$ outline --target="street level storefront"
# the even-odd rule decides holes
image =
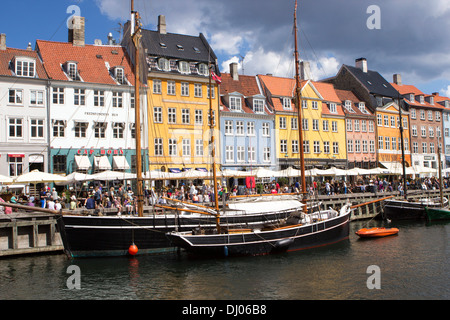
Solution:
[[[129,172],[136,172],[136,149],[108,148],[102,148],[98,149],[94,148],[71,148],[67,149],[59,148],[52,148],[50,158],[50,166],[53,173],[69,174],[73,172],[79,172],[94,173],[109,170]],[[143,150],[142,161],[142,168],[143,172],[148,170],[148,160],[147,150]]]

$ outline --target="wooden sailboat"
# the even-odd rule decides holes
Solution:
[[[305,202],[303,207],[290,217],[278,224],[263,228],[250,228],[234,229],[221,227],[216,229],[199,228],[194,230],[183,232],[173,232],[166,234],[174,245],[185,249],[190,253],[211,256],[245,256],[262,255],[281,252],[302,250],[327,245],[341,241],[349,237],[349,218],[351,210],[349,204],[342,207],[340,212],[332,209],[307,214]],[[294,14],[296,73],[296,102],[299,120],[301,124],[301,90],[299,77],[297,39],[297,2],[296,0]],[[306,189],[303,152],[301,152],[302,184],[303,201],[306,202]],[[300,145],[303,145],[302,140],[303,135],[301,126],[299,126]]]
[[[140,130],[136,130],[137,192],[137,216],[129,215],[112,215],[104,216],[90,215],[62,214],[58,220],[58,226],[66,253],[72,257],[105,256],[120,256],[129,254],[128,249],[130,245],[135,244],[133,253],[141,254],[169,252],[174,250],[165,234],[174,230],[182,231],[191,230],[197,227],[213,227],[220,226],[231,228],[243,225],[250,227],[256,226],[261,228],[267,225],[272,225],[298,211],[303,205],[298,201],[271,202],[272,206],[278,209],[264,208],[258,212],[248,210],[237,205],[233,209],[225,208],[219,209],[218,196],[215,197],[215,205],[211,209],[192,204],[176,203],[155,206],[156,210],[143,214],[143,183],[141,162],[140,139]],[[135,64],[136,128],[140,128],[140,108],[139,89],[141,80],[139,79],[140,31],[139,14],[134,9],[133,1],[131,1],[131,8],[132,20],[134,27],[132,37],[135,48]],[[217,185],[213,184],[216,196],[217,194]],[[213,172],[215,177],[216,166],[214,163]],[[212,145],[215,139],[212,135]],[[210,96],[210,109],[211,105],[211,94]],[[210,75],[210,86],[212,80]],[[213,120],[211,116],[211,126]]]
[[[384,202],[384,207],[383,218],[391,220],[391,221],[402,220],[425,219],[427,215],[425,211],[427,207],[433,209],[448,206],[448,199],[436,198],[421,198],[418,200],[408,199],[407,194],[406,174],[403,132],[403,126],[402,113],[401,98],[399,95],[398,97],[399,117],[400,121],[399,125],[401,142],[402,162],[403,173],[402,175],[403,179],[404,199],[389,199]],[[440,160],[440,148],[438,148],[439,158]],[[439,159],[439,168],[441,164]],[[440,189],[442,192],[442,185]]]

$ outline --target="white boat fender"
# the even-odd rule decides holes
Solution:
[[[277,241],[274,245],[275,249],[279,250],[282,249],[287,249],[294,241],[294,239],[292,238],[287,238],[289,239],[285,239]]]

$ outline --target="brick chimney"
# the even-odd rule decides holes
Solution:
[[[5,50],[7,49],[6,44],[6,34],[2,33],[1,35],[0,33],[0,50],[6,51]]]
[[[158,18],[158,32],[161,34],[165,34],[167,33],[166,28],[166,23],[165,16],[163,15],[159,15]]]
[[[401,75],[399,74],[394,74],[393,77],[393,82],[398,85],[402,85]]]
[[[230,73],[233,80],[237,81],[239,80],[238,67],[238,63],[234,62],[230,64]]]
[[[73,16],[71,22],[71,24],[69,28],[68,37],[68,42],[72,43],[74,47],[75,46],[85,46],[85,18],[83,17],[77,16]]]
[[[312,79],[311,75],[310,62],[308,61],[303,61],[301,62],[300,63],[300,76],[302,80],[310,80]]]
[[[368,69],[367,62],[366,58],[360,58],[355,60],[355,67],[360,69],[365,73],[367,73]]]

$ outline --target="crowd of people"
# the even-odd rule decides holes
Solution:
[[[73,210],[80,208],[96,210],[114,208],[119,212],[125,212],[131,214],[136,214],[136,197],[130,184],[124,186],[105,188],[100,184],[95,186],[91,186],[89,190],[77,194],[74,189],[70,188],[64,192],[58,193],[56,189],[45,186],[41,189],[37,197],[30,195],[12,195],[9,202],[41,207],[59,211],[63,208]],[[388,181],[388,179],[375,177],[366,177],[350,183],[344,180],[328,179],[321,181],[313,181],[307,185],[307,191],[310,196],[346,194],[365,192],[373,192],[377,193],[398,191],[403,195],[404,189],[401,181],[397,180]],[[196,185],[192,182],[182,183],[178,186],[166,186],[156,191],[152,188],[144,188],[144,205],[166,204],[168,199],[172,199],[203,204],[211,204],[215,202],[213,185],[205,183]],[[235,185],[229,188],[224,184],[218,184],[217,188],[220,201],[231,196],[244,195],[260,193],[268,194],[293,193],[298,193],[302,191],[298,181],[290,185],[286,184],[281,185],[276,179],[268,183],[261,184],[256,188],[248,188]],[[440,188],[439,178],[431,177],[426,178],[408,179],[406,183],[407,190],[435,190]],[[450,187],[450,180],[446,178],[442,180],[444,189]],[[4,202],[1,196],[0,201]]]

